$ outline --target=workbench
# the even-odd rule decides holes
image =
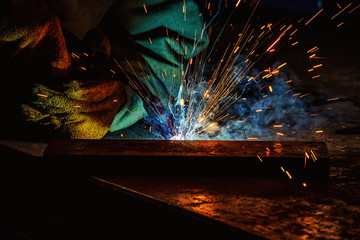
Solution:
[[[360,172],[359,155],[347,153],[332,155],[329,178],[322,178],[307,182],[307,187],[302,186],[302,181],[294,179],[272,177],[204,176],[139,176],[133,175],[113,176],[98,175],[93,171],[89,172],[88,168],[81,169],[84,165],[53,164],[42,156],[47,144],[35,144],[12,142],[2,142],[2,153],[12,153],[13,163],[6,166],[2,182],[6,187],[2,189],[6,195],[7,205],[1,219],[2,233],[9,236],[37,237],[60,239],[71,236],[80,239],[96,239],[141,238],[155,236],[159,238],[191,238],[221,237],[225,239],[296,239],[305,238],[318,239],[351,238],[359,235],[359,229],[356,223],[360,212],[360,191],[358,187]],[[38,149],[35,155],[32,149]]]

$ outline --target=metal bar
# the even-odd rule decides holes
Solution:
[[[57,139],[50,142],[44,153],[46,158],[62,162],[67,161],[85,166],[92,174],[149,175],[200,175],[207,174],[216,175],[257,176],[261,177],[280,176],[291,178],[323,178],[328,176],[329,168],[329,162],[327,149],[325,143],[315,142],[285,141],[286,142],[266,141],[195,141],[139,140],[77,140]]]

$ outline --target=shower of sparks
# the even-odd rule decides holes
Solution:
[[[181,76],[180,83],[173,83],[172,87],[178,85],[178,89],[170,89],[175,94],[167,99],[160,99],[162,107],[152,104],[150,99],[145,94],[149,90],[155,94],[159,93],[158,86],[153,86],[147,90],[139,91],[145,104],[149,105],[154,113],[155,119],[146,119],[149,131],[163,139],[189,140],[196,139],[213,139],[226,129],[227,132],[235,131],[234,125],[239,127],[249,124],[245,116],[238,114],[231,109],[233,105],[237,106],[242,104],[252,107],[248,110],[254,118],[252,124],[263,116],[276,107],[276,100],[270,105],[270,100],[280,92],[289,102],[292,97],[295,102],[311,94],[298,90],[290,85],[294,81],[290,79],[283,80],[286,87],[280,89],[273,81],[284,74],[288,67],[286,62],[272,63],[270,67],[264,59],[269,58],[285,45],[292,47],[299,45],[296,36],[325,10],[322,8],[309,18],[303,17],[293,23],[284,22],[274,23],[267,23],[257,27],[253,23],[256,18],[255,13],[260,1],[252,1],[252,7],[247,20],[239,32],[233,32],[234,39],[225,46],[217,47],[222,32],[228,27],[233,31],[233,23],[228,23],[234,11],[247,3],[246,1],[237,0],[233,10],[213,44],[207,47],[205,51],[199,53],[197,47],[205,32],[210,34],[213,30],[210,23],[219,15],[210,13],[214,5],[207,2],[205,9],[213,18],[209,24],[204,24],[200,39],[196,39],[197,34],[191,47],[185,46],[183,55],[179,60],[183,67],[182,72],[177,74],[169,74],[164,70],[161,76],[165,82],[172,75],[175,82],[176,75]],[[311,64],[307,72],[312,73],[312,80],[320,77],[318,70],[324,64],[317,62],[323,58],[318,56],[319,46],[314,46],[307,51],[308,60]],[[269,123],[274,138],[281,139],[289,137],[289,125],[275,119]],[[183,46],[183,40],[171,36],[166,26],[166,34],[169,44]],[[344,7],[339,7],[337,13],[331,14],[331,21],[353,6],[351,3]],[[263,136],[250,132],[241,139],[252,140],[257,140]],[[213,63],[212,54],[222,48],[224,49],[218,62]],[[251,88],[260,97],[256,102],[251,96],[243,94]],[[184,0],[181,11],[186,22],[186,4]],[[135,83],[129,80],[130,85],[135,89],[142,88]],[[164,116],[164,109],[171,117],[172,125],[169,124],[169,118]],[[166,133],[159,131],[162,127],[171,129]],[[283,108],[279,115],[285,115],[288,110]],[[305,165],[310,156],[305,152]],[[360,5],[356,5],[348,14],[356,10]],[[151,77],[143,78],[147,83],[151,81]],[[318,115],[305,113],[309,118]],[[143,4],[144,10],[147,14],[147,5]],[[315,162],[316,157],[312,152],[311,157]],[[141,74],[134,71],[131,73],[136,76]],[[290,179],[292,178],[289,172],[284,170]],[[338,100],[338,98],[331,98],[326,101]],[[323,130],[317,130],[316,134],[323,133]],[[186,62],[183,57],[190,56]],[[149,43],[154,44],[149,36]],[[160,124],[153,124],[156,120]],[[142,75],[146,77],[145,70]],[[227,2],[225,7],[230,7]],[[263,104],[268,100],[269,104]],[[263,161],[258,155],[259,161]],[[129,67],[133,69],[129,63]]]

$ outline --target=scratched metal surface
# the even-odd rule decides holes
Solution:
[[[271,239],[357,239],[360,235],[359,221],[360,217],[360,165],[356,156],[337,156],[331,169],[331,176],[329,182],[308,182],[306,189],[301,182],[293,182],[289,180],[261,179],[217,178],[155,178],[127,177],[105,178],[108,182],[145,194],[169,204],[182,207],[231,225]]]

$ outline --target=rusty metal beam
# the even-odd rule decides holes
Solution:
[[[329,161],[327,149],[325,143],[319,142],[284,141],[285,142],[267,141],[196,141],[138,140],[79,140],[57,139],[50,142],[44,153],[45,157],[54,161],[81,166],[92,174],[117,175],[179,175],[202,175],[237,176],[278,177],[284,177],[298,179],[328,177],[329,167]]]

